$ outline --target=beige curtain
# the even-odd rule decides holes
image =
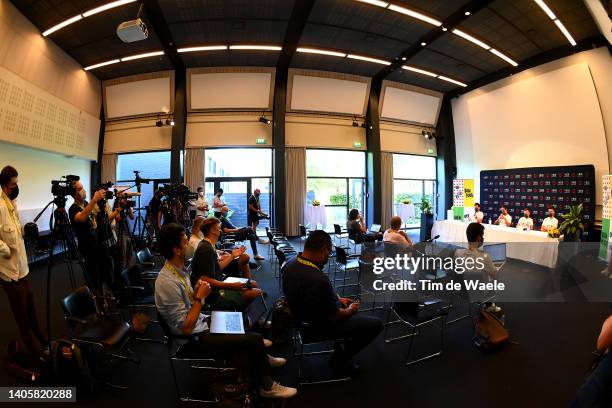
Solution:
[[[381,183],[382,199],[381,218],[382,227],[386,229],[390,226],[390,220],[394,212],[393,201],[394,203],[393,182],[393,154],[388,152],[381,152]]]
[[[117,154],[103,154],[101,162],[101,182],[104,183],[108,181],[116,182]]]
[[[204,149],[198,148],[190,148],[185,150],[184,165],[184,181],[191,191],[195,192],[199,186],[204,186]]]
[[[306,196],[306,152],[305,148],[286,148],[285,154],[286,166],[286,235],[291,236],[299,236],[299,224],[303,224],[304,220],[304,212]]]

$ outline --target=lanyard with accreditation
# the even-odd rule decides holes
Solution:
[[[165,267],[169,269],[177,278],[182,284],[187,292],[189,298],[192,304],[196,301],[196,300],[194,296],[193,291],[191,287],[187,282],[183,276],[176,268],[172,263],[168,262],[166,262]]]

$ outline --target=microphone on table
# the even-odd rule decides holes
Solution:
[[[437,235],[433,237],[424,241],[425,242],[429,243],[432,242],[440,237],[440,235]]]

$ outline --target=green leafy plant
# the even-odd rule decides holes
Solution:
[[[428,197],[424,196],[421,199],[421,203],[418,204],[419,208],[421,209],[422,213],[428,214],[432,214],[433,210],[430,202]]]
[[[582,213],[583,207],[582,203],[574,206],[570,206],[570,211],[565,214],[560,215],[564,220],[559,227],[560,232],[564,235],[564,241],[578,241],[583,233],[585,228],[582,219]]]
[[[317,200],[313,200],[312,202],[312,206],[319,206],[320,204],[321,203]]]
[[[346,194],[338,193],[337,194],[333,194],[329,197],[331,206],[332,205],[346,205],[347,201]]]
[[[402,204],[406,204],[407,205],[412,203],[412,200],[408,198],[407,198],[403,200],[402,199]]]

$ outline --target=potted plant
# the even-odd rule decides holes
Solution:
[[[582,203],[574,206],[570,206],[570,211],[565,214],[560,215],[564,220],[559,227],[560,233],[564,235],[564,241],[573,242],[579,241],[585,228],[582,219],[582,213],[583,207]]]
[[[421,211],[421,219],[420,236],[420,240],[423,241],[427,240],[431,238],[431,230],[433,226],[433,210],[429,198],[424,196],[421,201],[418,205]]]
[[[320,206],[320,202],[318,200],[314,200],[313,199],[312,204],[313,207]]]
[[[407,198],[406,198],[402,200],[402,204],[403,204],[407,205],[412,203],[411,199]]]

